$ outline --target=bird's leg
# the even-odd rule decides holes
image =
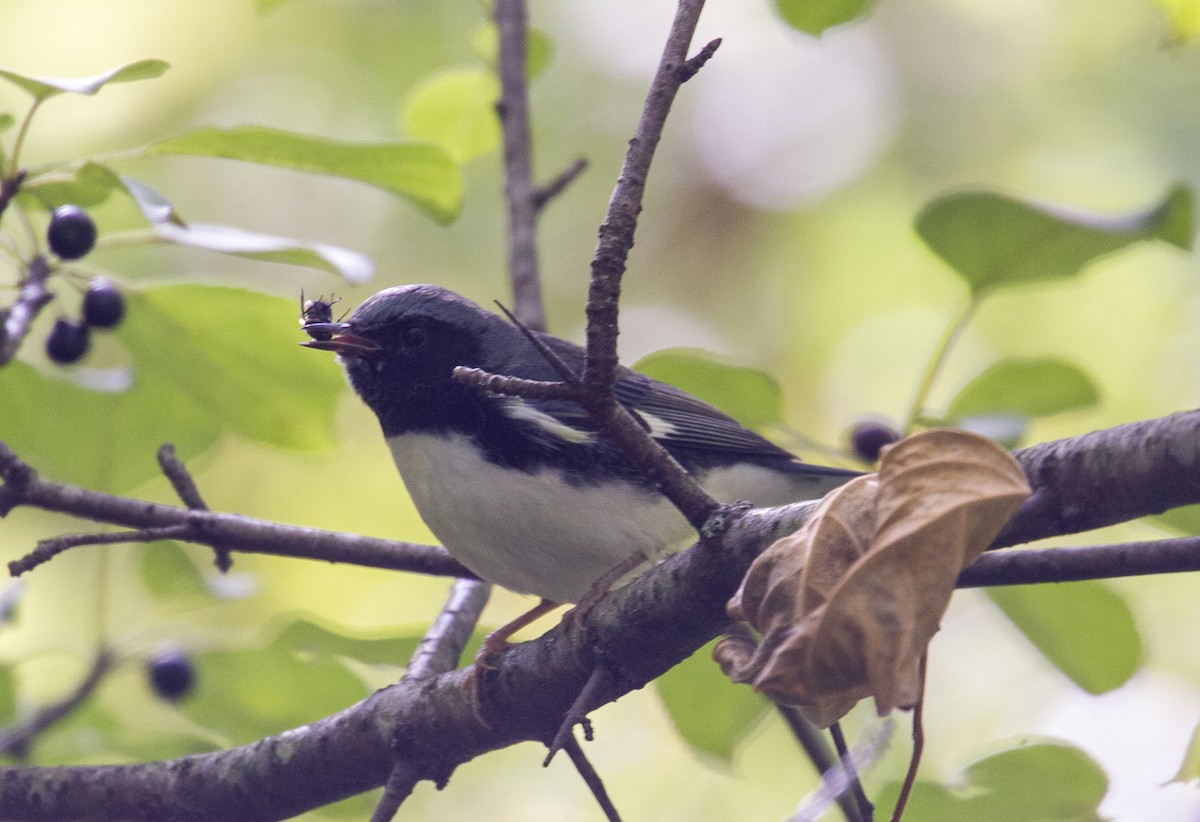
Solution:
[[[647,558],[638,552],[627,558],[593,582],[586,593],[579,601],[569,614],[576,621],[582,620],[610,591],[617,582],[646,562]]]
[[[547,599],[542,599],[538,604],[528,611],[488,634],[475,656],[474,663],[476,669],[493,667],[488,664],[487,660],[509,646],[509,638],[519,631],[560,606],[560,604]]]
[[[482,714],[481,683],[484,672],[495,668],[488,660],[509,646],[509,638],[519,631],[560,606],[560,604],[544,598],[533,608],[488,634],[477,653],[463,686],[469,697],[475,716],[484,726],[491,727]]]

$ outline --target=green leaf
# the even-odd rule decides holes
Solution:
[[[1200,724],[1197,724],[1193,732],[1179,769],[1170,782],[1180,783],[1184,784],[1195,781],[1200,780]]]
[[[420,643],[420,633],[405,636],[383,635],[372,637],[352,636],[307,620],[296,620],[283,628],[272,643],[273,648],[286,651],[326,657],[337,656],[352,658],[367,664],[382,664],[400,667],[406,665]]]
[[[129,82],[160,77],[170,67],[166,61],[151,59],[143,59],[123,65],[101,74],[82,78],[58,78],[29,76],[12,70],[0,68],[0,78],[8,80],[39,100],[43,100],[64,93],[92,95],[99,91],[105,84]]]
[[[171,202],[162,194],[147,184],[122,174],[119,179],[122,187],[130,196],[148,222],[153,225],[157,225],[169,222],[181,226],[185,225]]]
[[[369,184],[407,199],[438,222],[447,223],[456,218],[461,207],[463,184],[459,168],[444,149],[430,144],[410,142],[372,143],[353,143],[256,126],[244,126],[228,129],[210,127],[197,129],[152,144],[144,150],[153,153],[220,157],[351,179]]]
[[[553,56],[553,40],[544,32],[535,28],[526,28],[526,78],[531,80],[541,73],[548,65]],[[498,64],[499,42],[499,33],[494,23],[488,22],[478,27],[471,36],[471,48],[486,65],[495,70]]]
[[[176,244],[262,261],[310,267],[340,275],[351,283],[365,282],[373,276],[374,267],[370,259],[356,252],[341,247],[261,234],[227,226],[193,223],[183,226],[168,222],[153,226],[157,237]],[[114,241],[122,235],[114,235]]]
[[[726,763],[730,762],[737,746],[770,709],[769,703],[751,689],[733,685],[712,660],[713,642],[700,649],[689,658],[655,681],[655,688],[681,736],[693,749]]]
[[[88,161],[77,168],[51,171],[27,180],[18,196],[23,205],[29,208],[53,209],[61,205],[70,203],[86,208],[98,205],[106,201],[114,190],[122,188],[121,179],[110,167]]]
[[[846,23],[866,13],[872,4],[872,0],[774,0],[777,10],[783,19],[794,28],[812,35],[818,35],[832,27]]]
[[[1130,609],[1122,597],[1101,582],[1083,581],[1046,586],[1014,586],[988,589],[987,594],[1045,657],[1080,687],[1092,694],[1102,694],[1123,685],[1141,666],[1143,659],[1142,641]]]
[[[324,657],[302,658],[287,650],[273,646],[258,649],[204,653],[195,655],[197,678],[195,691],[180,703],[180,712],[202,726],[221,733],[235,745],[248,743],[256,739],[302,725],[344,709],[367,695],[367,689],[359,679],[338,661]]]
[[[1194,198],[1189,188],[1181,185],[1171,190],[1162,202],[1144,211],[1113,216],[1071,212],[1056,206],[1037,205],[992,192],[964,192],[934,200],[917,217],[915,229],[928,246],[963,278],[976,295],[993,288],[1074,276],[1093,260],[1141,241],[1156,239],[1190,250],[1194,231]]]
[[[662,350],[651,354],[634,364],[635,370],[697,396],[751,429],[781,422],[783,418],[782,392],[774,378],[759,370],[727,363],[711,353],[695,349],[676,348]]]
[[[191,285],[153,287],[128,294],[128,315],[117,333],[133,355],[139,380],[166,385],[217,423],[247,438],[288,448],[309,449],[331,447],[333,410],[345,384],[336,366],[298,346],[295,301],[241,289]]]
[[[1049,358],[1022,359],[1012,358],[995,363],[968,383],[950,403],[946,416],[951,420],[987,414],[1010,413],[1030,417],[1046,416],[1095,405],[1099,398],[1098,391],[1089,376],[1077,366],[1061,360]]]
[[[500,93],[499,83],[495,75],[483,69],[461,69],[438,74],[426,80],[412,92],[401,113],[402,125],[411,137],[436,143],[446,149],[457,163],[465,163],[498,148],[501,138],[500,126],[495,107]]]
[[[1082,750],[1064,743],[1041,742],[1005,750],[969,765],[962,780],[956,780],[954,790],[928,781],[916,782],[904,818],[916,820],[954,820],[960,822],[1100,822],[1098,807],[1107,792],[1108,780],[1103,770]],[[899,791],[899,783],[891,783],[883,788],[876,805],[881,808],[894,808]]]
[[[335,363],[298,346],[295,301],[239,289],[180,284],[125,292],[129,311],[114,335],[132,356],[132,384],[127,390],[102,392],[87,389],[55,375],[42,376],[23,362],[12,362],[0,370],[0,438],[51,478],[103,491],[123,491],[160,473],[154,455],[163,442],[173,442],[181,459],[188,460],[209,447],[223,429],[281,447],[308,449],[331,447],[333,414],[345,383]]]
[[[0,132],[7,130],[15,124],[15,118],[10,114],[6,112],[0,112]]]
[[[221,421],[176,390],[176,381],[188,378],[190,371],[172,376],[171,380],[135,378],[132,387],[122,392],[100,392],[87,389],[56,376],[43,377],[23,362],[13,362],[0,369],[0,438],[47,477],[102,491],[123,491],[160,473],[154,455],[162,442],[173,442],[181,458],[188,459],[209,447],[221,430]],[[161,349],[174,343],[157,339],[155,346]]]
[[[210,592],[201,572],[178,543],[163,541],[139,546],[139,562],[140,574],[143,585],[156,599],[169,601],[210,598]]]
[[[1200,0],[1154,0],[1166,16],[1170,25],[1172,39],[1178,41],[1196,37],[1200,32]]]

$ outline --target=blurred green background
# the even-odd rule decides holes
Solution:
[[[783,385],[788,427],[829,448],[843,448],[846,429],[868,414],[900,421],[938,336],[966,298],[966,289],[912,232],[912,218],[931,197],[963,187],[985,188],[1107,213],[1147,208],[1177,181],[1200,185],[1200,50],[1174,37],[1165,13],[1151,1],[881,0],[864,21],[811,38],[782,25],[769,2],[712,3],[696,41],[725,38],[716,58],[682,91],[659,152],[625,283],[620,350],[627,363],[661,347],[696,346],[769,372]],[[290,0],[261,13],[253,0],[6,0],[0,7],[0,64],[30,74],[82,77],[145,56],[173,64],[162,79],[105,88],[97,97],[50,100],[28,134],[27,164],[125,149],[199,125],[261,124],[343,139],[400,139],[406,97],[438,71],[481,65],[470,42],[489,12],[478,2],[395,0]],[[169,727],[185,735],[178,752],[231,741],[190,722],[198,716],[157,703],[144,685],[139,656],[167,641],[197,652],[260,647],[295,617],[367,637],[412,635],[437,611],[448,582],[322,564],[238,555],[233,571],[252,595],[225,600],[153,590],[143,580],[163,570],[144,548],[79,548],[28,576],[18,620],[0,631],[0,659],[12,664],[21,706],[56,698],[80,676],[98,635],[111,638],[130,658],[96,698],[115,730],[102,739],[79,721],[35,751],[35,761],[111,761],[136,747],[110,742]],[[1113,581],[1140,630],[1145,664],[1124,686],[1095,697],[1056,670],[978,591],[957,596],[932,647],[924,777],[949,780],[969,762],[1022,740],[1052,737],[1075,741],[1107,770],[1112,784],[1102,812],[1123,819],[1191,819],[1200,811],[1196,787],[1171,783],[1200,712],[1200,608],[1194,576]],[[379,288],[405,282],[437,282],[482,302],[508,299],[499,158],[494,151],[465,164],[466,201],[456,223],[440,227],[409,205],[367,186],[227,161],[175,157],[136,161],[129,170],[169,196],[186,218],[349,247],[375,260],[376,278],[353,288],[329,274],[166,247],[101,249],[86,262],[134,287],[161,279],[242,285],[282,296],[336,292],[350,308]],[[1167,245],[1145,244],[1100,261],[1075,280],[1009,291],[988,301],[952,355],[931,399],[941,408],[967,380],[1001,357],[1054,355],[1076,362],[1097,382],[1099,405],[1035,422],[1029,442],[1065,436],[1200,405],[1200,296],[1195,258]],[[530,19],[552,42],[552,59],[532,85],[537,176],[547,179],[579,155],[589,170],[547,211],[540,232],[550,330],[579,340],[588,266],[599,222],[673,10],[665,1],[533,0]],[[406,498],[369,411],[344,393],[328,435],[301,452],[225,434],[191,464],[210,507],[288,522],[416,541],[432,540]],[[782,819],[815,782],[780,722],[768,718],[724,762],[696,756],[681,739],[651,688],[598,712],[590,755],[627,819]],[[405,818],[600,819],[565,759],[541,771],[542,750],[527,744],[467,764],[441,793],[423,784],[404,809]],[[24,555],[38,538],[86,526],[22,509],[2,524],[4,561]],[[294,309],[282,306],[210,330],[245,340],[301,339]],[[110,462],[141,461],[151,476],[154,453],[130,453],[88,428],[92,407],[61,408]],[[93,211],[102,234],[137,223],[129,204],[113,201]],[[901,731],[867,787],[902,775],[907,749]],[[1166,530],[1140,522],[1070,543],[1156,538]],[[497,626],[530,603],[498,591],[484,618]],[[270,687],[311,695],[328,680],[281,673]],[[164,480],[121,489],[142,498],[172,499]],[[28,102],[18,90],[0,86],[0,109],[19,114]],[[1079,641],[1102,647],[1109,639],[1082,615]],[[337,379],[325,357],[311,353],[313,382]],[[357,666],[375,686],[397,676],[396,668]],[[852,739],[872,720],[865,705],[847,723]],[[186,568],[211,568],[205,552],[189,548]],[[356,802],[310,818],[364,813]],[[281,402],[306,379],[289,371]],[[276,730],[316,717],[281,715]],[[0,392],[17,390],[13,376],[0,373]]]

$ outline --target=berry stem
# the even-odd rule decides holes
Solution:
[[[21,151],[30,125],[33,118],[45,98],[36,97],[21,122],[15,137],[9,163],[9,167],[6,171],[5,177],[15,177],[18,173]]]
[[[975,313],[982,300],[980,295],[973,292],[963,308],[947,327],[937,344],[919,382],[903,424],[903,432],[905,436],[911,434],[918,419],[923,413],[934,383],[954,345]]]

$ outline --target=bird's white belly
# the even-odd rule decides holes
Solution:
[[[544,469],[531,473],[504,468],[487,461],[466,436],[410,433],[389,438],[392,455],[414,502],[429,528],[457,559],[481,577],[514,591],[534,594],[556,602],[577,602],[597,579],[637,552],[651,559],[683,545],[694,535],[684,518],[662,497],[630,485],[569,485],[558,470]]]

